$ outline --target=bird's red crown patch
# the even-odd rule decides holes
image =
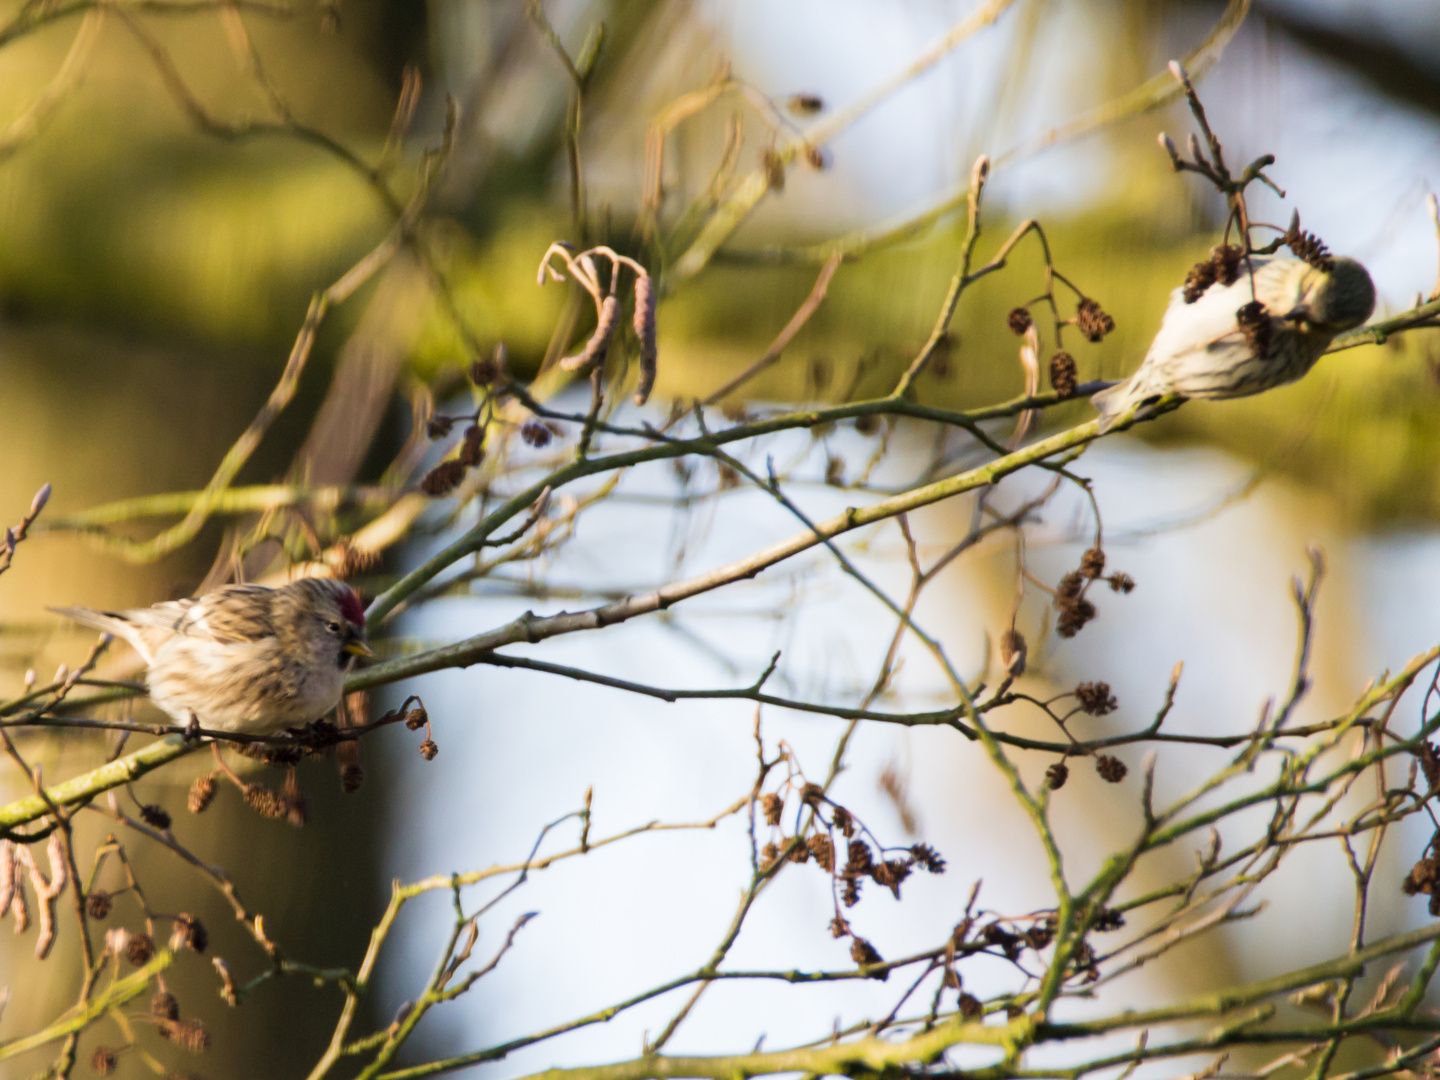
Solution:
[[[341,613],[347,620],[356,625],[361,626],[365,624],[365,615],[363,607],[357,595],[351,590],[347,588],[341,594],[339,598],[339,605]]]

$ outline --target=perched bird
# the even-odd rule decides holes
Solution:
[[[228,585],[201,596],[116,613],[75,607],[54,610],[78,622],[120,637],[134,647],[148,666],[147,683],[153,703],[184,725],[261,735],[317,720],[336,706],[341,696],[346,669],[359,657],[373,656],[366,643],[364,611],[356,594],[344,582],[309,577],[275,589],[259,585]]]
[[[1132,405],[1174,393],[1193,398],[1231,398],[1255,394],[1302,378],[1340,332],[1361,325],[1373,311],[1376,291],[1366,269],[1353,259],[1323,255],[1310,261],[1284,256],[1252,256],[1253,282],[1236,248],[1217,249],[1216,266],[1229,252],[1229,272],[1217,280],[1213,270],[1175,290],[1159,330],[1140,368],[1128,379],[1091,397],[1099,412],[1102,432]]]

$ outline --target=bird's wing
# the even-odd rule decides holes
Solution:
[[[1183,391],[1187,375],[1205,375],[1208,365],[1196,357],[1196,353],[1227,354],[1234,350],[1241,350],[1248,355],[1249,347],[1237,327],[1236,312],[1258,295],[1272,309],[1297,292],[1295,266],[1305,267],[1298,260],[1257,256],[1253,260],[1255,278],[1253,288],[1248,274],[1243,271],[1235,282],[1227,286],[1213,284],[1192,304],[1187,304],[1180,289],[1174,291],[1161,326],[1146,357],[1146,364],[1166,374],[1166,381]],[[1284,313],[1272,311],[1272,316]]]
[[[252,585],[232,585],[215,590],[196,600],[177,601],[173,604],[159,605],[149,610],[182,606],[183,610],[173,624],[174,631],[188,636],[206,638],[221,644],[238,644],[257,641],[276,635],[272,615],[273,590],[264,586]]]
[[[272,589],[255,585],[236,585],[215,590],[197,599],[181,599],[123,612],[121,616],[143,632],[157,631],[166,636],[177,635],[223,644],[235,644],[254,641],[275,635],[271,614]]]
[[[1236,332],[1236,311],[1251,300],[1251,285],[1248,275],[1243,274],[1229,286],[1213,284],[1193,303],[1186,303],[1181,289],[1174,290],[1163,320],[1149,351],[1147,359],[1179,356],[1199,348],[1207,348]],[[1269,261],[1256,257],[1257,290],[1261,285],[1261,279],[1269,276]]]
[[[1281,319],[1304,301],[1307,281],[1316,271],[1302,260],[1286,258],[1274,258],[1262,269],[1257,268],[1255,287],[1256,298],[1266,305],[1272,318]]]

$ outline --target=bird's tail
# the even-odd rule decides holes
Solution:
[[[134,624],[121,613],[97,610],[76,606],[60,608],[50,608],[51,611],[84,625],[118,637],[132,645],[148,663],[152,660],[149,650],[141,639]]]
[[[1121,416],[1134,405],[1160,396],[1165,392],[1151,385],[1148,380],[1142,380],[1143,371],[1090,396],[1090,401],[1099,413],[1099,429],[1102,434],[1111,429]]]

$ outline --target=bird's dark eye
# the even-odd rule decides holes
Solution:
[[[341,630],[341,625],[337,622],[331,621],[326,624],[327,630],[333,634],[338,634]]]

